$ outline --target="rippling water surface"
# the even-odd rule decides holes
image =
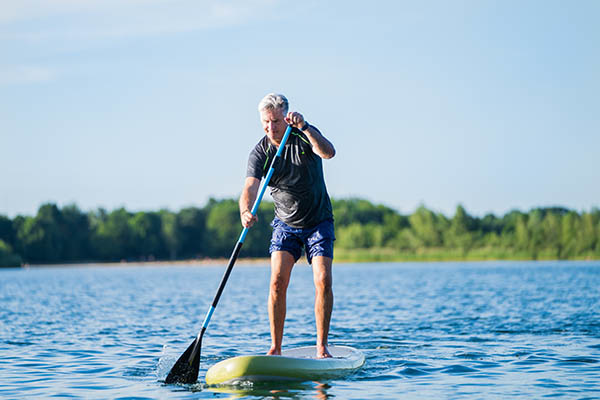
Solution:
[[[85,266],[0,270],[0,398],[248,398],[329,398],[354,399],[381,398],[528,398],[559,397],[580,399],[600,398],[600,262],[513,262],[509,263],[337,264],[334,270],[335,305],[329,342],[356,347],[366,353],[366,365],[356,373],[342,380],[229,388],[208,387],[201,383],[208,367],[220,360],[236,355],[267,352],[269,338],[266,305],[269,271],[266,266],[239,266],[234,269],[203,341],[199,384],[190,385],[165,385],[161,381],[197,333],[223,274],[224,266],[98,267]],[[314,331],[312,275],[308,266],[298,265],[294,271],[288,294],[288,310],[284,346],[314,345]]]

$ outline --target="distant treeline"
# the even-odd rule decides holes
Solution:
[[[507,259],[600,259],[600,209],[580,213],[560,207],[534,209],[528,212],[512,211],[501,217],[489,214],[482,218],[470,216],[460,204],[451,218],[421,206],[412,215],[402,215],[393,209],[361,199],[333,200],[336,231],[336,259],[345,261]],[[24,263],[31,264],[196,259],[229,257],[241,231],[237,201],[233,199],[217,200],[211,199],[203,208],[189,207],[176,212],[166,210],[143,212],[130,212],[122,208],[108,212],[103,209],[85,213],[74,204],[60,208],[53,204],[45,204],[40,207],[36,216],[18,216],[12,219],[0,215],[0,266],[17,266]],[[250,230],[240,257],[267,257],[271,229],[269,224],[273,217],[273,203],[264,202],[259,209],[259,222]]]

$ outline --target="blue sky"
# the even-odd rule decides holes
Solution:
[[[473,215],[502,214],[510,210],[559,205],[585,212],[600,205],[600,1],[337,1],[87,0],[22,0],[0,4],[0,215],[34,214],[42,202],[75,203],[83,210],[123,207],[133,211],[204,205],[208,199],[238,197],[243,183],[248,152],[262,135],[256,106],[266,92],[286,93],[293,109],[301,112],[335,144],[338,156],[324,162],[327,185],[332,198],[362,197],[409,214],[421,204],[450,216],[460,203]]]

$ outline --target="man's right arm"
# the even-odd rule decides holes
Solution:
[[[247,177],[239,200],[240,216],[242,225],[246,228],[251,227],[258,219],[258,217],[251,214],[251,210],[257,196],[260,184],[260,180],[254,177]]]

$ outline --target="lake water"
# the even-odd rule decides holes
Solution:
[[[0,398],[155,398],[293,398],[386,399],[409,398],[531,398],[558,397],[578,399],[600,398],[600,262],[490,262],[466,263],[337,264],[334,268],[335,302],[330,343],[360,348],[366,355],[366,365],[355,374],[340,380],[291,384],[270,384],[239,388],[212,388],[202,384],[206,369],[217,361],[236,355],[266,352],[269,344],[268,321],[266,310],[269,271],[266,266],[235,266],[203,341],[199,384],[189,385],[166,385],[162,383],[171,366],[196,335],[220,281],[225,266],[133,266],[99,267],[85,266],[0,270]],[[288,310],[284,346],[314,345],[313,286],[310,268],[301,264],[295,268],[288,294]]]

